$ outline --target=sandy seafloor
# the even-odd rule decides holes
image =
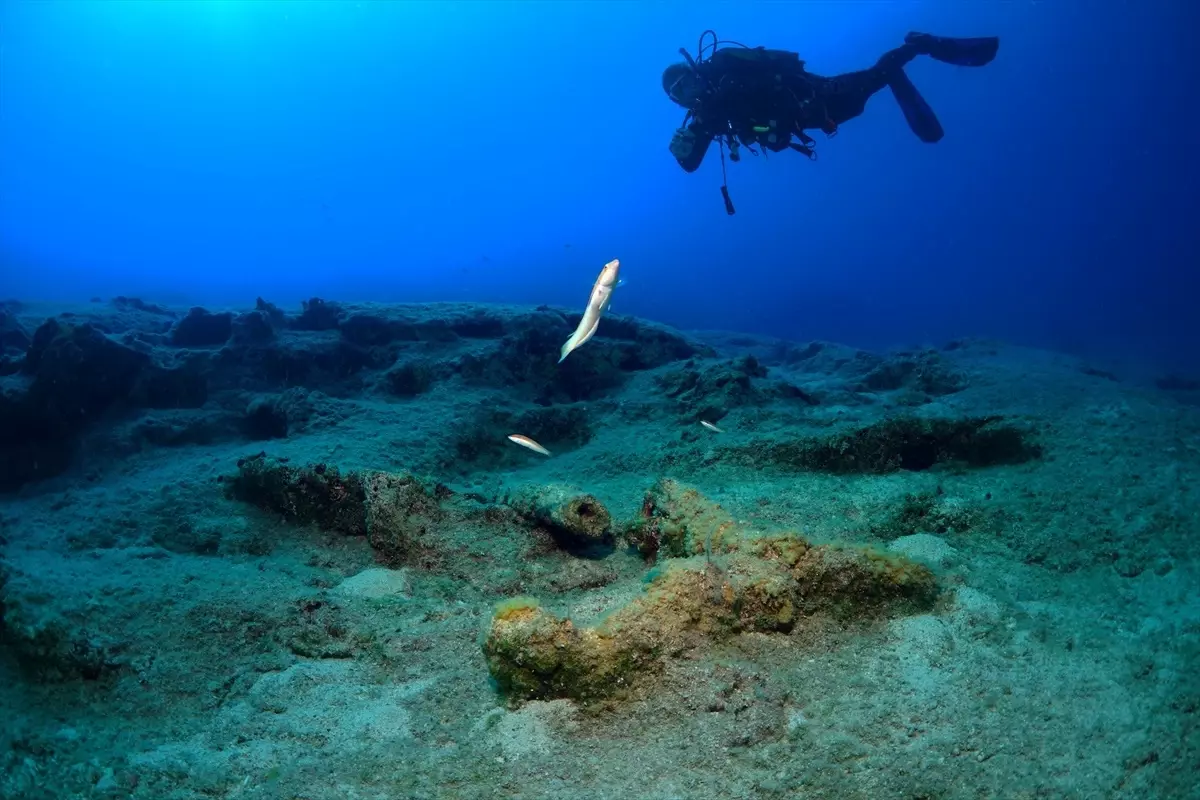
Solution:
[[[614,314],[584,348],[555,364],[575,319],[556,310],[478,306],[334,306],[202,316],[127,301],[78,307],[43,331],[53,309],[10,304],[4,313],[7,492],[1,495],[0,798],[356,798],[1200,798],[1200,392],[1183,376],[1155,382],[1065,355],[976,340],[877,356],[830,343],[785,342],[727,333],[682,333]],[[688,483],[749,529],[798,532],[810,541],[867,545],[929,566],[940,588],[936,602],[920,610],[801,616],[789,630],[694,637],[601,700],[508,698],[491,679],[482,648],[496,604],[520,594],[584,627],[645,593],[653,565],[621,538],[659,478]],[[476,503],[478,516],[454,515],[425,531],[419,555],[382,560],[368,538],[300,523],[226,495],[238,462],[262,452],[291,466],[413,473],[441,483],[450,503]],[[891,419],[984,419],[1021,431],[1025,456],[919,459],[868,472],[768,458],[780,442],[821,440]],[[574,487],[597,498],[611,512],[613,545],[591,552],[556,545],[539,526],[501,513],[510,491],[549,485]],[[507,432],[533,435],[554,453],[548,459],[505,441]],[[147,391],[147,373],[172,382],[185,371],[187,390]]]

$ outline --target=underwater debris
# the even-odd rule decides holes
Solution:
[[[238,472],[223,479],[227,496],[279,514],[288,522],[301,525],[314,524],[323,529],[350,535],[366,535],[366,494],[363,478],[357,473],[342,474],[337,468],[322,464],[294,467],[281,460],[260,454],[238,460]]]
[[[612,521],[609,511],[595,496],[572,487],[562,485],[527,486],[512,493],[505,499],[504,503],[536,524],[544,526],[556,537],[565,539],[571,545],[588,545],[604,543],[609,537]]]
[[[735,545],[734,538],[739,530],[732,516],[719,505],[707,498],[696,489],[672,479],[660,479],[647,491],[642,504],[640,516],[625,533],[626,540],[646,558],[653,558],[659,555],[682,557],[731,549]]]
[[[281,515],[286,522],[354,536],[364,536],[381,564],[394,567],[437,561],[446,555],[436,534],[450,523],[527,532],[538,527],[555,539],[558,546],[573,552],[590,554],[598,546],[612,546],[612,520],[609,511],[596,496],[565,485],[531,485],[515,490],[496,504],[471,496],[462,496],[460,504],[446,502],[456,494],[440,484],[409,474],[367,470],[347,473],[327,464],[296,466],[262,453],[239,461],[238,473],[221,477],[229,497]]]
[[[292,467],[282,460],[260,455],[239,460],[238,472],[223,480],[229,497],[281,514],[288,521],[295,524],[314,524],[324,530],[365,537],[381,563],[390,566],[403,565],[421,549],[428,532],[444,517],[436,488],[412,475],[372,471],[342,473],[335,467],[322,464]]]
[[[380,562],[387,566],[396,567],[409,563],[428,547],[432,531],[446,516],[440,501],[438,488],[411,475],[380,472],[364,473],[364,498],[367,541],[375,551]]]
[[[647,577],[645,593],[592,627],[581,627],[542,608],[535,598],[514,598],[499,605],[494,614],[482,649],[497,687],[513,701],[566,698],[586,703],[616,696],[661,667],[664,659],[742,632],[788,633],[810,616],[824,615],[843,622],[928,609],[941,591],[930,568],[904,557],[867,547],[837,544],[815,545],[793,532],[764,534],[741,527],[722,508],[692,488],[664,478],[648,491],[641,521],[628,536],[640,549],[661,554],[660,562]]]
[[[514,701],[566,698],[586,703],[620,695],[642,678],[659,670],[664,659],[742,632],[787,633],[812,615],[825,614],[842,621],[929,608],[940,592],[931,570],[904,557],[867,548],[834,545],[814,546],[796,534],[753,536],[737,530],[728,540],[737,544],[719,567],[699,557],[673,560],[653,571],[644,593],[594,627],[577,627],[571,619],[555,616],[529,598],[513,599],[496,608],[483,648],[490,672],[501,692]]]

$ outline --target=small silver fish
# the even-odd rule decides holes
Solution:
[[[550,456],[551,452],[534,440],[526,436],[518,434],[514,434],[507,437],[510,441],[546,456]]]
[[[592,289],[587,306],[576,329],[561,347],[560,363],[573,351],[584,344],[594,336],[601,316],[607,309],[611,301],[613,291],[618,286],[620,263],[617,258],[605,264]]]
[[[701,420],[700,423],[702,426],[716,433],[723,433],[723,430],[714,424],[707,421]]]

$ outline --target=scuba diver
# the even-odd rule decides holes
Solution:
[[[887,52],[870,68],[826,78],[809,72],[797,53],[718,40],[711,29],[701,34],[697,59],[680,47],[686,62],[669,65],[662,75],[663,87],[671,100],[688,110],[669,147],[681,167],[690,174],[699,167],[714,139],[720,143],[723,178],[725,173],[724,147],[729,146],[731,161],[740,161],[739,145],[758,155],[757,147],[776,152],[791,149],[815,160],[814,140],[804,132],[813,128],[833,137],[842,123],[861,115],[869,98],[886,86],[891,89],[912,131],[924,142],[937,143],[944,133],[937,117],[902,69],[918,55],[927,55],[941,62],[962,66],[984,66],[993,60],[999,47],[998,37],[952,38],[909,32],[904,45]],[[724,181],[721,190],[728,215],[735,212]],[[705,61],[706,39],[710,35],[712,52]]]

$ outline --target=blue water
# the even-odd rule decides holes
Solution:
[[[133,294],[164,302],[248,305],[259,295],[284,305],[315,295],[342,300],[467,300],[580,305],[601,263],[619,256],[628,282],[613,309],[688,327],[735,329],[874,347],[979,335],[1184,368],[1197,366],[1197,159],[1186,118],[1195,112],[1195,60],[1187,45],[1198,14],[1183,2],[640,3],[260,2],[39,2],[6,0],[0,11],[0,296],[65,301]],[[728,184],[739,213],[727,217],[720,202],[721,167],[714,151],[695,175],[680,170],[666,147],[683,114],[663,94],[659,74],[708,27],[727,39],[799,51],[814,72],[829,74],[868,66],[912,29],[947,35],[1000,35],[1001,54],[985,69],[957,68],[919,57],[906,70],[940,116],[948,135],[937,145],[922,144],[909,132],[889,92],[881,93],[831,141],[819,138],[816,164],[789,153],[730,165]]]

